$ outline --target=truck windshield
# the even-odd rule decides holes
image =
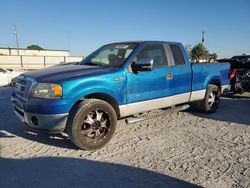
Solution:
[[[106,45],[102,47],[84,59],[80,64],[85,65],[101,66],[110,67],[120,67],[127,58],[131,53],[137,45],[137,43],[115,43],[117,44],[112,44]]]

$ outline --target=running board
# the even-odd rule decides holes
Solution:
[[[182,111],[187,109],[191,106],[187,104],[184,105],[179,106],[171,108],[170,108],[161,113],[159,113],[155,115],[143,118],[138,118],[134,117],[133,119],[133,117],[125,119],[125,122],[128,124],[135,123],[146,120],[161,116],[162,116],[172,113]]]

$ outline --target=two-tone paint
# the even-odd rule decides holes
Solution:
[[[62,85],[63,91],[63,95],[61,99],[48,99],[30,98],[25,101],[21,101],[24,113],[27,113],[25,122],[30,125],[29,116],[36,114],[42,119],[43,115],[50,116],[64,116],[63,123],[60,127],[61,130],[65,127],[67,116],[72,108],[77,102],[86,98],[99,98],[112,104],[116,111],[119,118],[135,114],[136,113],[162,108],[203,99],[208,85],[212,83],[218,85],[223,90],[229,83],[228,76],[229,64],[191,64],[183,47],[180,43],[175,43],[181,48],[185,61],[184,65],[176,66],[172,64],[173,58],[169,54],[165,54],[168,58],[169,66],[155,68],[149,72],[140,72],[137,74],[133,73],[130,66],[137,54],[145,47],[149,45],[156,44],[168,45],[170,42],[148,41],[138,42],[137,46],[124,63],[122,67],[108,67],[77,65],[68,65],[53,67],[26,73],[23,76],[31,78],[37,82],[48,83],[57,83]],[[18,97],[13,94],[12,101],[19,100]],[[46,129],[49,129],[48,125],[46,123]],[[39,128],[43,129],[42,124]],[[165,47],[166,53],[168,49]],[[171,77],[167,76],[171,73]],[[51,124],[51,127],[56,126]]]

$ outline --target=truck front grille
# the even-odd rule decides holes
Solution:
[[[25,101],[28,99],[29,95],[30,92],[34,84],[35,84],[35,80],[31,78],[22,76],[18,76],[16,80],[15,87],[15,93],[17,97]]]

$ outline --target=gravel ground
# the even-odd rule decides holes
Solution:
[[[97,151],[83,151],[76,148],[65,135],[58,135],[52,136],[45,134],[37,134],[27,131],[15,117],[11,110],[10,99],[12,88],[2,87],[0,93],[0,187],[118,187],[194,187],[198,186],[207,187],[250,187],[250,98],[222,98],[220,106],[216,113],[208,115],[195,112],[191,110],[172,114],[138,123],[127,125],[120,120],[116,134],[107,146]]]

